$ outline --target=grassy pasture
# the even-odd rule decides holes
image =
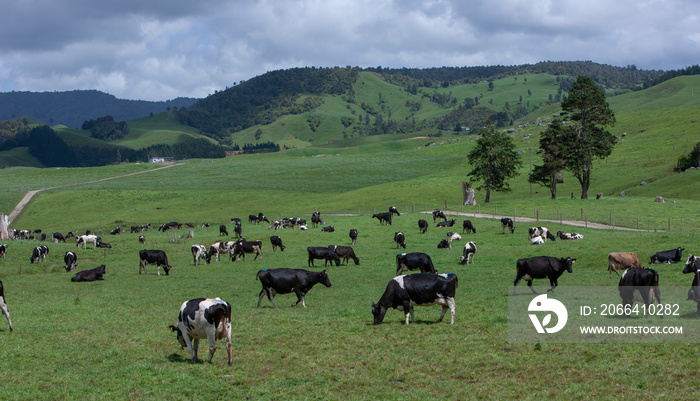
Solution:
[[[610,250],[630,249],[646,260],[650,249],[670,249],[679,243],[692,244],[695,236],[580,229],[587,239],[579,241],[555,241],[539,247],[528,246],[522,223],[514,235],[502,234],[498,220],[472,219],[479,233],[463,235],[480,246],[473,265],[458,265],[463,240],[450,250],[434,249],[447,230],[436,228],[427,214],[403,213],[389,226],[382,226],[369,216],[324,216],[327,225],[335,225],[336,233],[321,233],[320,229],[272,231],[265,225],[248,224],[246,216],[259,210],[230,206],[229,214],[243,219],[244,237],[263,240],[263,260],[227,261],[194,267],[187,243],[172,243],[173,233],[146,232],[148,249],[165,249],[174,268],[169,276],[157,276],[150,265],[147,275],[138,275],[138,234],[102,235],[114,248],[105,250],[78,249],[79,271],[105,263],[108,271],[104,282],[72,283],[61,262],[64,251],[76,249],[74,243],[52,244],[47,263],[28,264],[33,242],[11,241],[7,257],[1,261],[0,272],[16,331],[12,333],[0,319],[0,366],[5,384],[0,390],[1,399],[243,399],[417,399],[568,398],[684,398],[698,383],[691,364],[698,355],[695,345],[650,344],[642,352],[636,344],[512,344],[507,342],[507,299],[518,258],[546,254],[577,257],[574,273],[561,276],[560,285],[615,286],[618,278],[608,279],[606,256]],[[428,252],[440,272],[454,271],[459,277],[456,324],[436,323],[440,307],[416,307],[416,325],[403,326],[403,313],[390,310],[381,326],[372,326],[371,302],[376,302],[395,271],[393,233],[398,230],[406,232],[408,251]],[[306,246],[349,245],[348,229],[357,228],[361,236],[354,248],[360,259],[360,266],[327,267],[333,287],[315,286],[306,297],[307,308],[289,308],[295,295],[277,295],[278,310],[264,298],[260,309],[255,308],[260,287],[254,276],[259,269],[284,267],[307,268]],[[180,303],[199,296],[220,297],[233,305],[234,366],[226,366],[225,351],[220,345],[212,364],[190,364],[188,351],[180,348],[166,326],[175,322]],[[681,274],[679,265],[658,266],[664,285],[689,285],[689,277]],[[208,245],[221,239],[216,226],[195,229],[195,243]],[[280,234],[287,248],[273,253],[267,237]],[[427,234],[419,235],[416,220],[426,216],[431,224]],[[681,312],[692,317],[696,305],[686,302]],[[201,346],[200,357],[207,357],[206,345]],[[552,230],[569,228],[548,223]],[[519,293],[527,291],[521,283]]]

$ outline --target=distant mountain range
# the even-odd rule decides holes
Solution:
[[[19,92],[15,91],[0,93],[0,121],[12,119],[22,116],[28,116],[52,125],[61,124],[71,128],[80,128],[84,121],[104,116],[111,115],[115,121],[127,121],[176,108],[187,108],[200,99],[179,97],[168,101],[152,101],[119,99],[110,94],[95,90],[75,90],[63,92]]]

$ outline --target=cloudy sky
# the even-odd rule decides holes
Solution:
[[[672,70],[700,63],[700,8],[696,0],[305,0],[114,0],[106,2],[91,0],[17,0],[4,2],[0,19],[0,91],[61,91],[77,89],[97,89],[126,99],[165,100],[180,96],[203,97],[271,70],[308,66],[413,67],[516,65],[546,61],[586,60],[618,66],[636,65],[640,69]]]

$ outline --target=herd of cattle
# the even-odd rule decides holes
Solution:
[[[458,280],[455,273],[438,273],[429,255],[423,251],[396,254],[396,275],[389,282],[377,303],[371,303],[375,324],[381,324],[388,309],[393,308],[404,312],[406,324],[414,320],[414,306],[440,305],[443,309],[438,322],[450,311],[452,325],[455,318],[455,296]],[[192,362],[196,362],[199,339],[207,339],[209,343],[209,363],[216,349],[215,340],[225,339],[229,365],[231,361],[231,306],[220,298],[210,299],[199,298],[182,303],[176,326],[170,326],[180,344],[189,349]],[[326,270],[318,272],[301,269],[280,268],[259,270],[256,277],[262,284],[257,307],[265,296],[276,308],[275,295],[294,293],[298,298],[291,306],[301,303],[305,307],[305,296],[314,285],[320,283],[327,287],[332,286]],[[608,270],[611,277],[613,271],[620,277],[619,271],[624,270],[618,285],[623,304],[631,304],[633,290],[638,289],[646,305],[655,300],[660,303],[659,276],[655,269],[645,269],[634,252],[613,252],[608,255]],[[254,260],[262,256],[262,240],[248,241],[242,235],[241,219],[234,218],[236,240],[216,242],[208,247],[197,244],[190,246],[194,265],[204,262],[219,261],[221,254],[228,254],[231,261],[245,260],[245,254],[255,254]],[[552,292],[558,284],[558,279],[565,271],[572,272],[572,266],[576,259],[540,256],[516,260],[516,277],[513,282],[513,295],[520,280],[525,280],[529,289],[536,294],[532,285],[534,279],[549,279]],[[315,267],[314,260],[324,260],[324,266],[347,264],[351,258],[356,266],[361,262],[351,246],[331,245],[327,247],[307,247],[308,267]],[[155,265],[158,276],[162,267],[165,275],[169,275],[171,268],[165,250],[143,249],[139,251],[139,274],[146,273],[146,265]],[[555,236],[545,227],[529,227],[528,234],[531,245],[542,244],[547,241],[584,239],[581,234],[557,232]],[[700,257],[688,255],[683,273],[694,273],[694,278],[687,297],[697,302],[697,310],[700,317]],[[93,249],[112,247],[101,241],[101,237],[86,231],[85,235],[69,234],[65,236],[55,232],[51,236],[53,242],[63,242],[74,237],[78,248],[91,244]],[[308,231],[306,220],[297,218],[269,221],[263,214],[249,215],[249,223],[268,222],[273,230],[293,227]],[[672,250],[658,252],[651,256],[650,264],[680,262],[683,247]],[[105,264],[93,269],[81,271],[71,278],[72,282],[103,280],[106,272]],[[464,246],[460,261],[461,265],[473,263],[477,247],[475,242],[469,240]],[[443,211],[436,210],[432,214],[437,227],[454,227],[456,219],[448,220]],[[400,216],[399,210],[392,206],[388,212],[372,214],[383,225],[392,225],[392,215]],[[45,261],[49,251],[48,245],[34,247],[30,263]],[[463,239],[459,233],[449,231],[436,248],[451,248],[451,243]],[[78,264],[76,251],[67,251],[64,256],[65,271],[73,271]],[[14,330],[5,301],[3,285],[0,281],[0,308],[9,322],[10,330]],[[14,239],[35,239],[34,235],[42,231],[16,230],[12,233]],[[515,227],[512,219],[505,217],[501,219],[502,233],[514,233]],[[393,236],[397,248],[406,248],[406,235],[398,230]],[[285,247],[280,236],[274,235],[269,238],[273,251],[279,248],[283,252]],[[462,234],[476,234],[476,229],[470,220],[463,220]],[[182,228],[183,224],[175,222],[160,225],[159,231]],[[318,211],[310,216],[314,227],[325,224]],[[428,221],[419,218],[418,223],[419,233],[424,234],[428,231]],[[151,224],[131,227],[131,233],[143,233],[149,229]],[[350,244],[356,244],[359,232],[354,228],[349,231]],[[4,243],[0,248],[0,256],[4,259],[8,246]],[[220,225],[219,234],[228,236],[226,225]],[[114,236],[122,231],[120,226],[110,232]],[[139,235],[139,243],[145,243],[145,235]],[[333,226],[327,226],[323,231],[334,231]],[[412,270],[420,273],[404,274]]]

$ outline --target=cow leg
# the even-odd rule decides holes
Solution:
[[[262,307],[261,306],[261,302],[263,298],[263,297],[266,293],[266,291],[264,288],[260,291],[259,295],[259,299],[257,305],[258,308]]]
[[[532,287],[533,280],[529,280],[527,285],[530,290],[535,294],[537,294],[537,293]]]
[[[512,282],[514,282],[513,295],[516,295],[516,287],[518,283],[522,278],[524,275],[519,272],[518,272],[516,276],[516,279]]]
[[[262,261],[262,254],[258,252],[254,258],[254,262],[256,260],[259,255]]]
[[[549,292],[553,292],[555,288],[558,284],[557,280],[554,280],[550,279],[550,282],[551,288],[546,291]]]
[[[198,340],[195,339],[195,340],[194,344],[192,340],[186,332],[181,332],[184,341],[190,353],[191,357],[191,363],[196,363],[197,361],[197,352]]]
[[[191,362],[198,362],[198,351],[199,341],[201,341],[197,338],[196,337],[192,343],[193,361]]]
[[[215,333],[215,329],[216,328],[212,327],[207,331],[211,331],[207,333],[207,338],[209,346],[209,355],[207,361],[207,363],[211,363],[213,356],[214,355],[217,348],[215,340],[216,336]]]
[[[146,274],[147,274],[144,261],[145,260],[141,260],[139,267],[139,274],[141,274],[142,268],[145,275]]]
[[[10,331],[14,331],[14,329],[11,320],[9,311],[3,297],[0,297],[0,309],[8,321],[10,329]]]

